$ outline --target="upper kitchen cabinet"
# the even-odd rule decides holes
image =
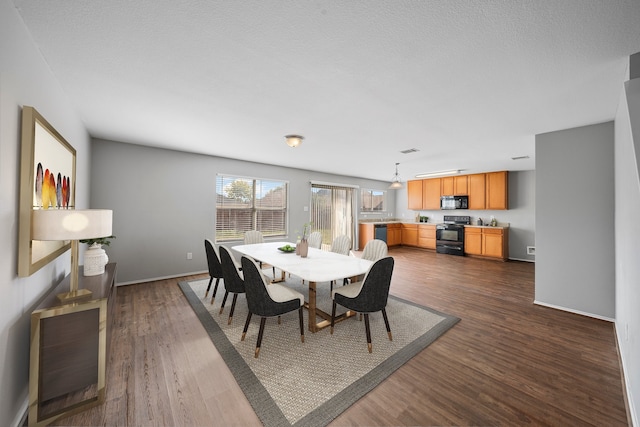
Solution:
[[[427,210],[439,210],[440,208],[441,184],[441,178],[436,178],[432,179],[427,179],[422,181],[422,187],[423,191],[422,196],[422,209]]]
[[[454,195],[454,177],[444,177],[440,179],[441,181],[441,195]]]
[[[485,198],[486,209],[491,210],[504,210],[508,209],[508,171],[502,171],[500,172],[494,172],[486,173],[486,178],[485,183],[486,187]]]
[[[424,181],[420,180],[407,181],[408,201],[408,209],[413,210],[419,210],[423,209],[423,182]]]
[[[446,177],[440,178],[441,182],[441,195],[468,195],[468,175],[463,175],[459,176]]]
[[[480,174],[476,174],[468,175],[468,194],[469,198],[468,203],[469,209],[474,210],[481,210],[485,209],[486,204],[485,199],[485,184],[486,174],[482,173]]]
[[[468,189],[468,175],[464,175],[460,176],[455,176],[454,179],[454,195],[468,195],[469,190]]]
[[[440,196],[468,195],[468,210],[508,210],[508,171],[499,172],[493,172],[438,178],[408,181],[408,208],[412,210],[440,210]]]

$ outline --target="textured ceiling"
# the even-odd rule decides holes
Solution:
[[[461,1],[373,0],[308,1],[114,0],[105,1],[13,0],[16,7],[53,72],[93,137],[390,181],[397,161],[403,181],[418,173],[448,169],[462,169],[467,173],[495,170],[534,170],[534,134],[613,120],[629,55],[640,51],[640,0]],[[297,132],[307,139],[294,150],[285,145],[283,135]],[[420,150],[410,154],[399,153],[411,147]],[[530,156],[524,160],[511,160],[517,156]]]

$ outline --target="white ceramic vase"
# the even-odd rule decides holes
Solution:
[[[108,261],[108,257],[106,253],[102,248],[100,244],[95,243],[88,248],[85,252],[84,257],[84,276],[91,276],[100,275],[105,272],[105,266]]]

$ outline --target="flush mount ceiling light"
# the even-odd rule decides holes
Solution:
[[[426,173],[415,175],[416,178],[422,178],[440,176],[453,175],[458,174],[462,171],[458,170],[445,170],[447,171],[442,171]]]
[[[288,145],[293,148],[297,147],[301,144],[304,137],[299,135],[295,135],[291,134],[292,135],[286,135],[285,138],[287,145]]]
[[[399,163],[395,163],[396,167],[394,176],[393,177],[391,185],[387,188],[392,189],[401,189],[403,186],[401,182],[400,178],[398,174],[398,167]]]

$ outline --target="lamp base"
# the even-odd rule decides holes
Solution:
[[[69,303],[89,298],[91,297],[92,293],[90,290],[84,289],[79,289],[77,290],[58,294],[57,297],[62,303]]]

